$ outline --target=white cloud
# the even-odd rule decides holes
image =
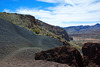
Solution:
[[[66,0],[36,0],[39,1],[50,3],[61,3],[65,1]]]
[[[100,2],[96,2],[96,0],[37,0],[40,1],[51,3],[60,3],[60,4],[54,7],[50,7],[46,8],[49,10],[37,9],[35,8],[31,9],[23,8],[17,9],[17,13],[28,14],[30,14],[43,21],[52,25],[62,26],[63,27],[65,26],[78,25],[94,24],[95,22],[100,21],[100,9],[99,5],[100,7]],[[74,23],[77,22],[91,22],[89,23],[84,23],[86,24],[82,23]],[[5,11],[7,11],[6,9]]]
[[[9,9],[5,9],[2,11],[6,12],[10,12],[10,10]]]
[[[28,14],[30,14],[43,21],[52,25],[62,26],[62,27],[74,25],[82,25],[91,24],[91,23],[84,23],[86,24],[82,23],[74,23],[75,22],[93,22],[94,20],[94,23],[92,23],[93,25],[95,22],[96,21],[100,21],[99,17],[100,17],[100,16],[99,16],[100,12],[96,13],[87,13],[83,11],[82,13],[80,12],[81,13],[75,12],[70,12],[66,13],[66,11],[63,12],[62,10],[65,10],[63,9],[60,11],[56,12],[58,11],[54,10],[51,12],[52,11],[39,10],[31,9],[33,10],[25,9],[19,9],[18,8],[17,13]],[[73,23],[71,23],[72,21]]]

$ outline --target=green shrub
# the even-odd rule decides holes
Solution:
[[[35,30],[34,28],[33,32],[36,32],[34,33],[39,34],[40,32],[40,30]]]

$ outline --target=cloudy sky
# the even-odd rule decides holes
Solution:
[[[11,12],[23,14],[29,14],[35,16],[36,18],[41,20],[49,24],[63,27],[71,26],[82,25],[92,25],[98,23],[100,23],[100,0],[2,0],[0,3],[0,12],[8,12],[12,13]]]

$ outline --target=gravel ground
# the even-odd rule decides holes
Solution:
[[[71,67],[65,64],[61,64],[53,62],[46,61],[40,60],[22,60],[18,61],[6,61],[0,62],[0,67]]]
[[[14,24],[10,22],[0,18],[0,59],[3,58],[8,55],[13,53],[14,55],[14,51],[15,52],[21,49],[26,48],[27,49],[28,48],[32,48],[36,47],[42,49],[40,50],[44,50],[60,46],[64,45],[62,43],[56,39],[46,36],[42,36],[36,35],[31,31],[25,29]],[[27,52],[27,53],[29,56],[30,54],[28,54],[28,51]],[[26,49],[25,51],[22,52],[25,53]],[[32,52],[31,49],[30,51]]]

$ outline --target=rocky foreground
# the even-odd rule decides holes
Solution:
[[[100,65],[100,49],[99,51],[100,47],[100,43],[85,43],[82,49],[83,53],[83,56],[80,55],[80,54],[75,48],[67,46],[58,47],[45,51],[39,52],[35,54],[35,59],[31,59],[30,57],[30,59],[26,57],[27,58],[22,58],[24,57],[22,54],[22,56],[19,54],[17,54],[13,56],[9,56],[4,59],[1,61],[0,62],[0,67],[99,67]],[[25,53],[24,55],[26,56]]]
[[[67,46],[58,47],[56,48],[45,51],[39,52],[41,53],[36,53],[35,58],[37,60],[43,60],[52,61],[60,63],[67,64],[70,66],[75,67],[96,67],[100,66],[100,43],[85,43],[82,49],[83,55],[82,57],[79,52],[74,48]]]

